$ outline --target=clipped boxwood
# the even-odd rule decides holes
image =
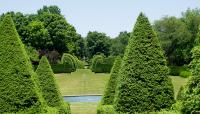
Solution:
[[[103,62],[104,57],[101,55],[95,55],[92,60],[92,63],[91,68],[92,72],[97,72],[98,70],[96,66],[98,64]]]
[[[70,114],[70,111],[65,108],[64,102],[57,85],[56,84],[55,77],[54,79],[54,74],[48,61],[46,57],[44,56],[43,56],[40,61],[39,64],[38,69],[37,67],[36,72],[38,77],[39,83],[42,93],[44,99],[49,107],[57,107],[55,108],[59,109],[59,113],[62,114]]]
[[[116,57],[112,56],[108,56],[110,57],[104,58],[103,64],[101,64],[102,66],[100,67],[104,70],[101,72],[106,73],[110,73],[114,63]]]
[[[71,73],[72,72],[76,71],[76,61],[72,55],[65,53],[64,53],[61,59],[61,63],[65,65],[65,67],[68,67],[66,68],[71,69]]]
[[[189,80],[184,88],[181,93],[182,93],[181,98],[182,104],[182,108],[181,110],[183,114],[198,114],[200,111],[200,86],[199,88],[200,82],[200,46],[197,46],[192,49],[192,56],[193,60],[191,61],[190,66],[191,67],[192,75],[189,79]]]
[[[119,71],[121,67],[121,58],[119,57],[118,56],[115,60],[115,62],[113,66],[111,71],[110,78],[106,86],[106,89],[105,90],[101,101],[102,105],[112,105],[114,101],[115,91],[117,83],[117,80],[119,75]]]
[[[189,71],[181,71],[179,75],[180,76],[184,78],[187,78],[193,74]]]
[[[122,65],[120,70],[119,83],[117,84],[116,95],[114,105],[115,110],[119,113],[128,113],[133,114],[137,112],[139,113],[144,112],[156,112],[166,108],[170,108],[174,102],[174,93],[173,86],[171,80],[168,76],[168,68],[166,65],[166,61],[163,52],[162,48],[161,48],[157,37],[150,24],[148,19],[145,15],[141,13],[138,18],[132,33],[127,47],[124,55]]]
[[[91,68],[92,72],[99,73],[109,73],[110,72],[114,62],[115,58],[115,57],[110,56],[106,58],[102,55],[95,55],[92,60],[92,63]]]
[[[112,105],[101,105],[99,104],[97,108],[97,114],[117,114],[115,110]]]
[[[3,21],[0,26],[0,67],[0,113],[17,113],[21,112],[32,113],[40,113],[43,111],[43,107],[42,100],[40,97],[39,90],[34,80],[35,74],[32,68],[30,60],[21,41],[13,23],[12,19],[10,15],[6,15]]]
[[[77,69],[84,69],[84,62],[80,60],[75,56],[74,55],[75,62],[76,60],[75,64]]]
[[[72,68],[65,64],[62,64],[58,63],[60,64],[55,64],[51,65],[52,69],[55,74],[58,73],[70,73],[74,70]]]

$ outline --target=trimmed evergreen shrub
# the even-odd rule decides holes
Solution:
[[[200,46],[196,46],[192,49],[191,53],[192,51],[192,60],[189,65],[193,76],[199,75],[195,73],[198,73],[196,71],[196,67],[199,62],[200,64]]]
[[[63,64],[57,63],[59,64],[55,64],[51,65],[52,69],[54,73],[70,73],[74,70],[72,68],[65,64]]]
[[[182,100],[182,113],[190,114],[193,113],[195,114],[200,113],[200,86],[199,88],[200,82],[200,46],[196,46],[192,51],[192,57],[193,59],[190,64],[192,73],[192,77],[190,77],[189,81],[188,81],[186,86],[185,87],[183,91],[183,95],[181,96],[183,96],[181,100]]]
[[[189,71],[181,71],[179,75],[180,76],[184,78],[187,78],[193,74]]]
[[[76,62],[73,56],[69,54],[65,53],[64,53],[61,59],[61,63],[65,65],[65,67],[68,67],[66,68],[71,69],[71,73],[72,72],[76,71],[76,64],[75,66]]]
[[[55,108],[59,109],[59,113],[62,114],[68,114],[71,112],[65,108],[63,99],[57,86],[56,83],[54,76],[54,74],[48,61],[46,57],[44,56],[43,56],[40,61],[39,64],[38,69],[37,67],[36,72],[38,77],[39,83],[42,93],[44,99],[49,107],[57,107]]]
[[[84,62],[80,60],[75,56],[74,55],[75,62],[76,60],[75,64],[77,69],[83,69],[84,67]]]
[[[117,83],[117,80],[119,75],[119,71],[121,67],[121,58],[119,57],[118,56],[115,60],[115,62],[111,71],[110,78],[106,86],[106,89],[103,96],[101,101],[102,105],[112,105],[114,101],[115,91]]]
[[[182,100],[182,110],[181,110],[183,114],[194,114],[192,113],[196,114],[200,113],[199,111],[200,111],[200,86],[199,88],[200,82],[200,76],[192,76],[189,80],[184,90],[183,89],[183,93],[182,97],[183,96],[181,100]],[[198,73],[200,70],[198,67],[199,70]],[[200,68],[200,63],[199,66]]]
[[[92,72],[99,73],[110,73],[111,70],[115,59],[115,57],[111,56],[110,56],[106,58],[102,55],[95,55],[92,60],[92,64],[91,68]]]
[[[40,97],[38,89],[35,82],[34,81],[35,74],[32,68],[30,61],[23,45],[16,30],[11,17],[10,15],[6,15],[0,27],[0,80],[0,113],[16,113],[20,112],[33,113],[40,113],[43,111],[42,100]]]
[[[138,18],[133,31],[129,40],[129,44],[126,48],[125,54],[123,58],[122,66],[121,66],[119,83],[117,84],[116,97],[114,102],[114,106],[115,110],[119,113],[128,113],[132,114],[136,112],[151,112],[158,111],[162,109],[171,107],[174,102],[174,94],[172,82],[168,76],[168,68],[166,65],[166,61],[164,56],[163,51],[160,46],[158,39],[149,22],[147,17],[141,13]]]
[[[26,53],[27,53],[32,63],[37,62],[39,62],[39,52],[38,54],[37,50],[30,46],[25,46]]]
[[[181,74],[179,73],[186,70],[186,68],[182,66],[169,66],[170,72],[169,70],[169,75],[175,76],[179,76]]]
[[[98,105],[97,110],[97,114],[117,114],[112,105]]]
[[[99,64],[102,64],[104,59],[105,58],[101,55],[95,55],[92,60],[92,63],[91,68],[92,72],[98,72],[102,70],[96,66]]]
[[[104,58],[103,64],[100,64],[101,69],[102,67],[102,72],[105,73],[110,73],[114,63],[116,57],[112,56],[108,56],[110,57]]]

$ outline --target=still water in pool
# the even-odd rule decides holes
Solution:
[[[86,96],[64,96],[64,100],[70,102],[99,102],[100,101],[102,96],[100,95],[90,95]]]

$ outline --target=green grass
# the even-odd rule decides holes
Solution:
[[[70,74],[56,74],[56,79],[58,84],[60,88],[61,94],[64,95],[89,95],[98,94],[102,94],[103,90],[104,90],[105,86],[106,83],[109,78],[109,74],[100,73],[96,74],[92,72],[88,69],[80,69]]]
[[[189,78],[183,78],[179,76],[170,76],[171,80],[172,78],[172,84],[173,82],[175,96],[178,96],[177,95],[179,90],[181,86],[185,85],[188,79]],[[176,98],[177,97],[175,97],[175,98]]]
[[[97,74],[93,73],[88,69],[80,69],[75,72],[70,74],[56,74],[56,77],[55,75],[58,84],[60,88],[61,93],[63,96],[66,95],[92,95],[103,94],[103,93],[105,86],[106,83],[109,78],[109,74],[99,73]],[[72,113],[73,114],[96,114],[96,108],[98,103],[71,103],[70,105]],[[174,86],[174,88],[175,96],[176,96],[181,86],[185,84],[187,80],[187,78],[183,78],[178,76],[170,76],[171,79]]]
[[[96,110],[98,103],[71,103],[70,105],[72,114],[96,114]]]

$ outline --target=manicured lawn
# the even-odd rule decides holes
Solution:
[[[88,69],[80,69],[70,74],[56,74],[56,79],[58,84],[60,88],[61,94],[64,95],[87,95],[98,94],[102,94],[103,91],[105,87],[106,82],[109,78],[109,74],[105,74],[101,73],[96,74],[92,72]]]
[[[175,97],[176,96],[181,86],[185,85],[188,79],[189,78],[184,78],[177,76],[170,76],[171,80],[172,78],[172,82],[174,86]]]
[[[71,103],[70,106],[72,114],[96,114],[96,110],[98,103]]]
[[[109,74],[100,73],[98,74],[93,73],[88,69],[80,69],[75,72],[70,74],[56,74],[56,77],[55,75],[58,84],[60,88],[61,93],[63,96],[66,95],[84,95],[101,94],[103,93],[105,86],[106,83],[109,78]],[[71,103],[71,106],[72,114],[96,114],[96,108],[98,103]],[[178,92],[180,87],[185,84],[187,80],[186,78],[182,78],[178,76],[170,76],[171,79],[174,86],[175,95],[177,95]]]

